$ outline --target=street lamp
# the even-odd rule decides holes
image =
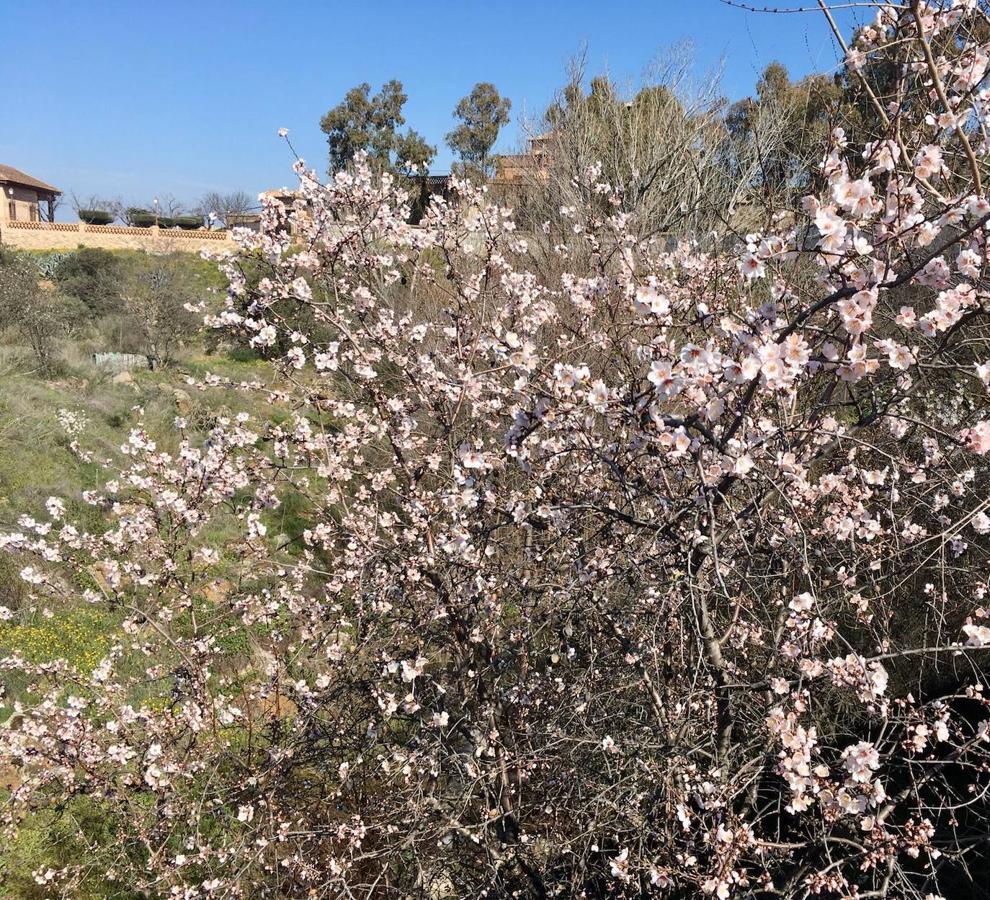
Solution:
[[[153,197],[153,202],[155,213],[155,225],[157,229],[159,223],[158,218],[159,201],[157,197]]]

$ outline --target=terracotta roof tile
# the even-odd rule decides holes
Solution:
[[[59,189],[27,174],[11,166],[0,164],[0,183],[16,184],[39,189],[55,193],[62,193]]]

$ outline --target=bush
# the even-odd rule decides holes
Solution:
[[[61,294],[40,282],[40,273],[34,261],[26,257],[16,257],[0,266],[0,322],[14,327],[31,348],[42,376],[49,377],[57,373],[61,366],[58,344],[59,340],[69,334],[81,317],[81,307],[75,299]]]
[[[194,215],[183,215],[175,217],[172,221],[175,225],[184,230],[195,230],[203,227],[203,217]]]
[[[83,304],[91,316],[102,316],[119,312],[121,301],[120,288],[123,271],[120,259],[113,252],[99,248],[80,248],[61,259],[54,271],[54,280],[63,293],[76,299]]]
[[[156,224],[156,220],[160,222],[160,217],[158,217],[152,212],[147,210],[135,208],[129,208],[127,211],[127,218],[131,225],[138,227],[149,227]]]
[[[115,217],[111,212],[103,210],[98,210],[80,209],[78,212],[79,217],[82,222],[93,225],[108,225],[113,222]]]
[[[43,277],[54,282],[58,279],[58,272],[62,265],[72,256],[72,252],[62,251],[51,251],[35,258],[35,262],[39,271]]]

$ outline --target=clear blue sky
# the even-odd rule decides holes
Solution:
[[[505,150],[517,146],[520,114],[538,114],[563,82],[566,63],[586,42],[590,73],[607,71],[622,82],[634,81],[665,48],[684,39],[694,40],[697,77],[722,66],[723,92],[733,100],[750,93],[759,70],[776,58],[797,75],[834,66],[837,53],[821,14],[765,15],[729,7],[716,0],[500,0],[455,2],[196,0],[0,0],[0,84],[5,85],[0,133],[0,162],[18,167],[69,192],[116,196],[142,203],[166,191],[189,203],[210,189],[258,191],[292,183],[291,157],[275,131],[287,126],[297,151],[322,173],[325,167],[325,147],[318,120],[353,85],[367,80],[375,88],[390,77],[402,80],[409,96],[405,119],[440,149],[433,171],[447,171],[451,156],[443,145],[454,105],[478,81],[492,81],[513,101],[513,120],[498,143]],[[779,5],[797,6],[801,0],[779,0]]]

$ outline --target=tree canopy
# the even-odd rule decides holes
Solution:
[[[348,91],[343,101],[328,111],[321,119],[321,129],[327,136],[329,151],[329,173],[333,174],[346,168],[360,151],[366,152],[373,167],[378,170],[410,174],[429,165],[436,153],[436,148],[428,144],[422,136],[412,129],[400,133],[398,129],[406,123],[401,110],[408,98],[400,81],[393,79],[384,84],[381,90],[372,96],[370,84],[364,82]]]
[[[460,100],[454,110],[454,116],[462,122],[446,135],[446,141],[449,147],[459,155],[465,167],[487,174],[491,167],[489,154],[497,139],[500,129],[509,122],[511,100],[501,96],[495,85],[489,82],[480,82],[475,85],[469,94]]]

